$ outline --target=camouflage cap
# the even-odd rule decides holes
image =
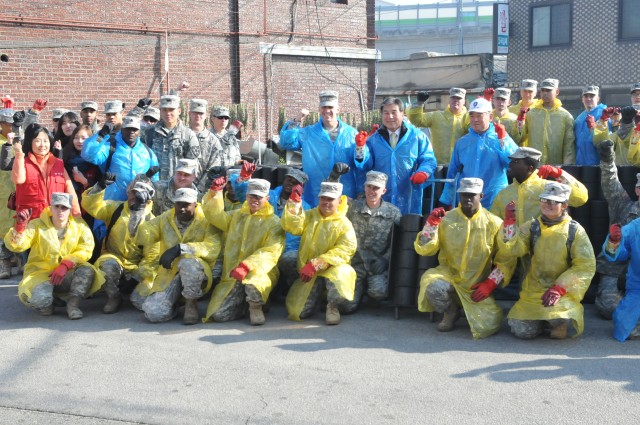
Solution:
[[[160,119],[160,110],[152,106],[148,106],[145,110],[143,114],[143,117],[150,117],[155,119],[156,121]]]
[[[72,208],[72,195],[67,193],[61,192],[56,192],[52,193],[51,205],[54,206],[64,206],[68,208]]]
[[[88,109],[92,109],[96,111],[98,110],[98,106],[97,102],[93,101],[85,101],[81,102],[81,110]]]
[[[452,97],[458,97],[464,99],[466,96],[466,90],[462,88],[458,88],[454,87],[449,90],[449,95]]]
[[[247,184],[247,190],[246,195],[254,195],[262,197],[266,197],[269,193],[270,187],[271,186],[269,181],[262,179],[250,179]]]
[[[540,83],[540,88],[553,89],[558,89],[559,87],[559,81],[556,79],[549,78],[542,81],[541,85]]]
[[[196,175],[198,168],[199,164],[198,160],[194,159],[184,158],[180,158],[175,169],[175,173],[179,171],[192,175]]]
[[[118,100],[111,100],[113,101],[108,101],[104,103],[104,113],[118,113],[123,111],[124,107],[124,105],[122,101]]]
[[[5,108],[0,110],[0,122],[3,122],[13,124],[14,120],[13,117],[15,113],[16,112],[12,109],[8,108]]]
[[[285,176],[289,176],[296,180],[296,181],[302,185],[306,184],[308,180],[308,175],[304,172],[296,168],[290,168],[285,175]]]
[[[478,194],[482,193],[483,187],[483,180],[479,178],[462,178],[460,181],[460,186],[457,191],[459,193],[469,193]]]
[[[140,130],[140,123],[141,119],[136,116],[132,116],[126,115],[122,120],[122,128],[131,128],[135,129]]]
[[[320,191],[318,197],[327,197],[335,199],[340,197],[342,194],[343,186],[341,183],[327,182],[322,182],[321,184]]]
[[[503,87],[502,87],[495,89],[494,98],[499,98],[507,100],[509,100],[511,96],[511,90],[507,88]]]
[[[535,80],[529,79],[525,79],[521,81],[520,90],[535,91],[537,90],[538,82]]]
[[[366,173],[366,178],[365,185],[372,185],[381,188],[386,188],[388,177],[386,174],[378,171],[370,171]]]
[[[215,106],[212,110],[212,116],[219,117],[230,117],[230,113],[228,108],[223,106]]]
[[[59,119],[69,110],[62,108],[54,108],[52,112],[52,119],[54,120]]]
[[[571,187],[567,185],[561,183],[555,182],[550,182],[545,185],[543,193],[540,195],[540,199],[546,199],[564,203],[568,202],[571,191]]]
[[[189,108],[190,112],[202,113],[206,113],[207,111],[208,103],[206,100],[202,99],[191,99],[189,104]]]
[[[334,107],[338,106],[339,95],[338,91],[326,90],[319,93],[319,107],[330,106]]]
[[[630,89],[630,93],[633,93],[635,91],[639,91],[640,89],[640,82],[633,84]]]
[[[582,91],[582,95],[589,94],[595,95],[599,95],[599,88],[598,86],[590,85],[589,86],[585,86]]]
[[[542,155],[540,151],[536,149],[528,147],[519,147],[514,153],[509,156],[510,159],[518,159],[531,158],[539,161]]]
[[[175,203],[180,202],[192,203],[196,203],[198,194],[196,190],[191,188],[180,188],[175,191],[172,201]]]
[[[176,109],[180,107],[180,99],[178,96],[174,95],[165,95],[161,97],[160,102],[160,109],[166,108],[169,109]]]

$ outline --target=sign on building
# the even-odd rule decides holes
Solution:
[[[509,46],[509,5],[505,3],[495,3],[493,6],[494,25],[493,38],[493,53],[496,54],[504,55],[508,54]]]

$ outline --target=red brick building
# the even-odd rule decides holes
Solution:
[[[0,0],[0,53],[8,55],[10,61],[0,63],[0,94],[11,94],[16,100],[16,109],[28,108],[37,97],[49,99],[49,106],[43,113],[43,122],[49,122],[52,108],[61,106],[77,111],[82,100],[94,100],[101,104],[108,99],[122,99],[129,110],[142,97],[152,97],[156,106],[159,97],[185,79],[192,85],[181,98],[205,98],[212,104],[247,103],[251,116],[255,102],[259,102],[261,135],[274,133],[280,105],[286,107],[291,115],[301,108],[316,109],[318,92],[325,89],[340,90],[343,111],[355,113],[371,107],[375,79],[374,20],[374,0],[149,0],[142,2],[96,0],[78,3],[60,0],[44,0],[24,2]],[[256,133],[247,122],[249,133]],[[167,56],[169,73],[165,73]]]

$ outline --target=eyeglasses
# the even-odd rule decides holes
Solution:
[[[230,118],[226,116],[218,116],[215,118],[222,120],[229,120]]]
[[[550,205],[555,205],[563,203],[561,202],[549,199],[541,198],[540,197],[540,202],[543,203]]]

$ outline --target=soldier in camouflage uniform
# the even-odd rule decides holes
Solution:
[[[80,106],[81,106],[80,116],[82,121],[82,124],[90,126],[92,133],[96,134],[99,130],[97,115],[98,106],[97,102],[93,101],[83,101]]]
[[[173,199],[176,191],[181,188],[191,188],[197,191],[197,188],[194,183],[197,176],[199,164],[197,160],[193,159],[181,158],[178,162],[174,176],[170,179],[152,183],[155,189],[155,195],[153,198],[153,214],[158,216],[174,207]],[[203,197],[198,191],[198,202]]]
[[[600,160],[601,183],[604,196],[608,203],[609,215],[609,223],[627,224],[640,216],[640,203],[632,200],[619,181],[615,164],[614,141],[606,140],[598,144]],[[622,297],[617,283],[625,278],[628,262],[608,262],[601,253],[597,256],[596,270],[600,277],[595,303],[600,315],[606,319],[611,319],[613,313]],[[640,173],[636,187],[636,194],[640,194]]]
[[[222,165],[220,154],[222,151],[220,141],[210,130],[205,127],[205,123],[208,101],[201,99],[191,99],[189,107],[189,122],[191,130],[193,130],[199,140],[201,154],[199,158],[200,168],[200,172],[195,184],[201,192],[205,192],[208,188],[210,184],[207,171],[212,167]]]
[[[340,308],[343,313],[350,313],[356,310],[366,289],[369,296],[376,300],[382,300],[388,297],[388,268],[391,252],[391,235],[394,224],[399,224],[401,213],[397,207],[381,198],[386,191],[387,175],[382,172],[368,171],[365,186],[365,200],[352,200],[346,217],[352,222],[358,241],[357,251],[352,260],[351,264],[357,275],[353,301],[344,301]]]
[[[160,167],[160,180],[166,180],[173,176],[177,163],[180,158],[187,158],[196,159],[200,157],[200,146],[197,138],[195,134],[191,129],[187,128],[179,118],[181,112],[180,103],[180,98],[174,95],[166,95],[161,98],[160,104],[161,116],[161,120],[141,133],[141,139],[145,143],[156,153]]]
[[[211,130],[219,141],[221,149],[218,156],[219,165],[226,166],[230,166],[238,164],[242,161],[241,157],[238,139],[235,137],[237,133],[237,129],[226,129],[230,118],[229,109],[222,106],[215,106],[212,110],[211,120],[213,126]]]

